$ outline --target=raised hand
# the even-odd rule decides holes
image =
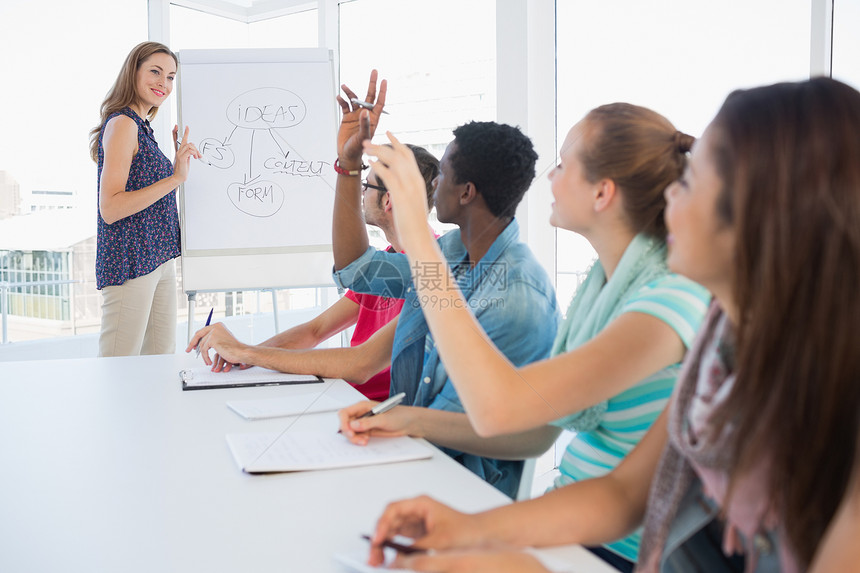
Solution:
[[[351,103],[351,98],[359,99],[353,91],[345,84],[341,86],[345,96],[338,95],[337,100],[341,108],[343,115],[337,138],[339,165],[344,168],[351,170],[359,168],[361,164],[362,142],[373,137],[385,104],[387,89],[387,80],[382,80],[377,91],[377,70],[371,70],[367,94],[363,101],[373,104],[373,108],[368,110]]]
[[[189,141],[190,128],[186,126],[181,140],[178,139],[178,126],[175,126],[173,132],[174,143],[177,148],[174,163],[174,175],[178,178],[180,182],[184,182],[187,178],[190,166],[190,162],[192,158],[201,158],[202,156],[199,152],[194,144]]]

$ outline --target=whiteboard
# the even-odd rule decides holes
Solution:
[[[245,49],[241,50],[184,50],[179,52],[178,115],[180,127],[190,128],[190,138],[204,157],[202,161],[192,160],[189,177],[180,190],[183,289],[187,292],[206,290],[230,290],[331,285],[331,223],[336,175],[333,165],[336,154],[337,113],[332,56],[328,49]]]

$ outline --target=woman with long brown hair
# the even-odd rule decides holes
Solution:
[[[668,188],[669,267],[708,287],[716,299],[693,348],[688,354],[670,405],[639,445],[610,475],[566,486],[537,499],[473,515],[462,514],[425,497],[391,504],[380,519],[373,539],[371,561],[381,561],[381,542],[399,532],[416,538],[418,547],[453,550],[403,560],[417,570],[545,571],[534,555],[509,551],[513,548],[573,543],[596,544],[621,537],[645,522],[638,570],[652,572],[849,570],[860,560],[860,362],[856,335],[860,314],[860,93],[837,81],[819,77],[808,81],[733,92],[695,147],[684,175]],[[389,166],[375,166],[391,192],[395,211],[416,205],[410,166],[394,153],[379,157]],[[410,256],[422,255],[409,245]]]
[[[113,86],[101,106],[100,122],[90,133],[91,158],[98,163],[98,224],[96,270],[97,287],[103,294],[99,356],[174,353],[177,309],[175,265],[172,260],[180,255],[180,234],[175,190],[187,177],[191,158],[201,156],[188,139],[189,131],[186,127],[180,144],[176,126],[173,135],[177,150],[173,164],[159,149],[149,122],[172,91],[179,59],[165,46],[155,42],[143,42],[130,52]]]

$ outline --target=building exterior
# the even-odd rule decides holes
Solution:
[[[45,190],[31,190],[29,200],[29,211],[32,212],[48,210],[76,209],[79,204],[77,193],[73,191]]]
[[[9,287],[6,298],[9,331],[19,340],[90,332],[99,328],[99,302],[94,280],[95,240],[95,219],[73,210],[52,209],[0,219],[0,284],[6,283]],[[46,283],[75,280],[72,284],[41,284],[25,286],[10,286],[22,283]]]
[[[21,204],[20,188],[18,183],[11,175],[8,171],[0,171],[0,220],[8,218],[19,213]]]

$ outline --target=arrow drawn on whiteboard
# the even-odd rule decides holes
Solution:
[[[271,129],[267,130],[278,148],[285,159],[289,156],[289,152],[284,152],[283,148],[281,146],[278,142],[277,138],[275,138],[273,133]]]
[[[253,150],[254,136],[256,131],[252,129],[250,138],[249,161],[249,176],[253,177]]]
[[[247,174],[243,174],[243,185],[248,185],[255,182],[255,181],[261,177],[261,175],[256,176],[249,180]]]
[[[273,141],[275,139],[274,135],[277,134],[287,147],[289,147],[292,152],[302,160],[304,160],[304,158],[296,149],[292,147],[283,135],[278,132],[274,129],[269,129],[270,135],[271,133],[273,137]],[[283,151],[279,144],[278,148]],[[284,157],[286,158],[288,154],[285,154]]]
[[[230,141],[232,137],[235,132],[239,127],[237,124],[227,137],[224,142],[224,145],[227,145]]]

